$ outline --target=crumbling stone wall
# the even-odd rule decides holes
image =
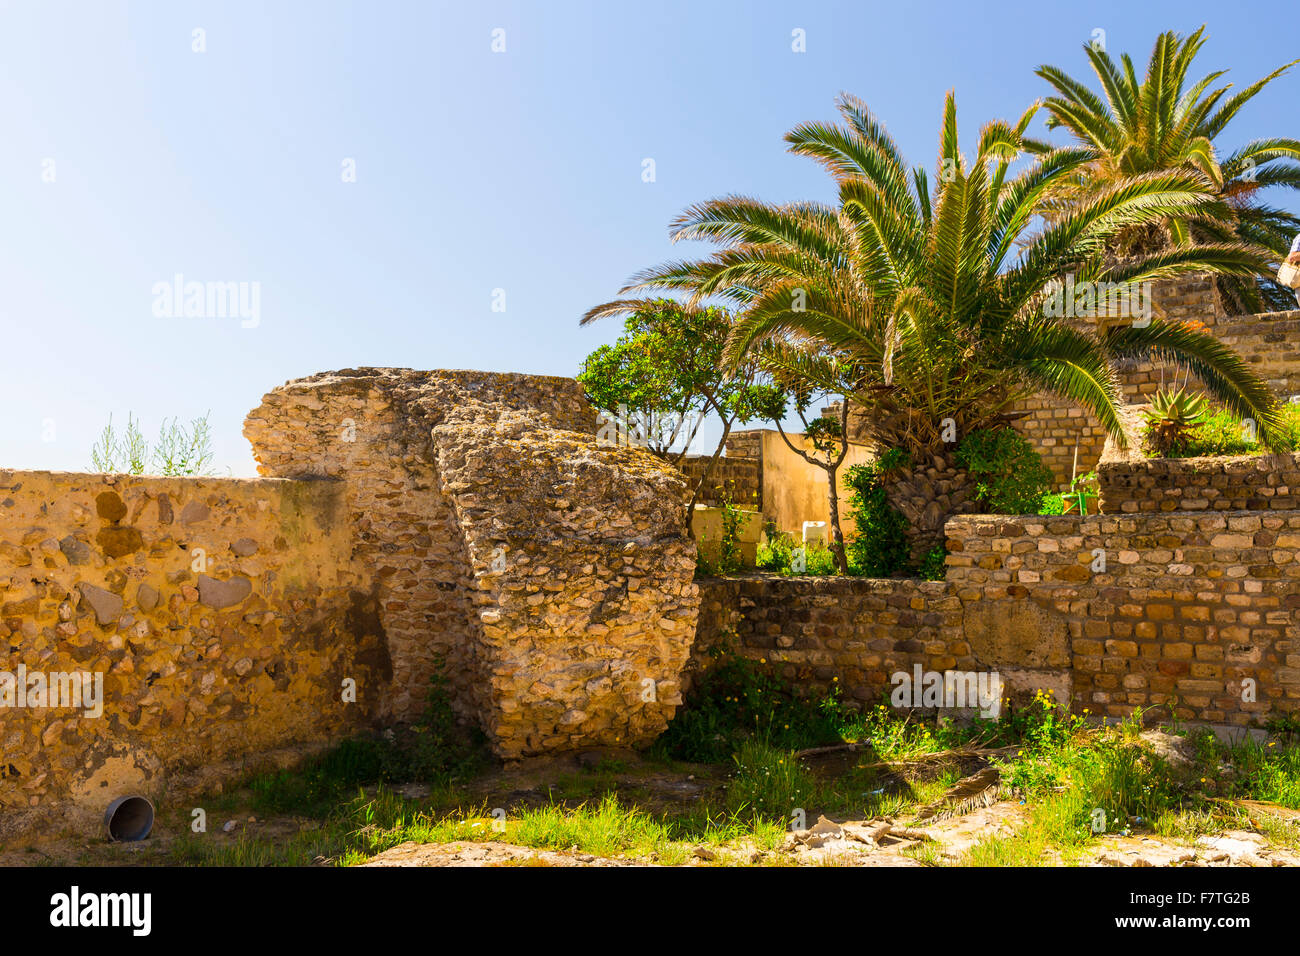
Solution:
[[[693,582],[694,546],[684,531],[686,484],[678,473],[646,451],[597,445],[595,414],[574,380],[477,372],[358,369],[312,376],[272,391],[244,427],[264,474],[336,474],[344,483],[353,526],[368,536],[360,549],[382,555],[379,603],[394,666],[393,717],[414,717],[438,654],[447,659],[459,713],[480,723],[498,754],[509,757],[593,745],[644,745],[663,730],[680,700],[679,676],[688,656],[699,596]],[[410,537],[412,515],[420,516]]]
[[[224,769],[233,776],[261,756],[299,745],[318,745],[368,723],[377,712],[391,669],[367,576],[350,560],[340,484],[334,482],[200,478],[149,478],[0,470],[0,670],[10,675],[85,672],[102,680],[102,715],[87,715],[85,707],[21,706],[16,693],[0,707],[0,835],[58,824],[92,826],[112,799],[125,793],[184,795],[212,784]],[[345,698],[344,679],[356,681],[355,703]]]

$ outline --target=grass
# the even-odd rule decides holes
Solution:
[[[295,770],[258,775],[218,801],[221,807],[249,806],[263,815],[293,814],[302,826],[279,835],[189,834],[188,819],[173,821],[185,833],[167,849],[167,862],[189,865],[355,865],[402,843],[505,842],[539,850],[571,851],[664,864],[750,865],[759,853],[764,865],[789,865],[795,858],[782,850],[793,819],[907,819],[970,772],[969,747],[1015,747],[997,761],[1024,814],[1015,833],[982,838],[954,861],[963,866],[1035,866],[1082,864],[1116,833],[1141,833],[1184,845],[1228,829],[1254,829],[1277,845],[1300,848],[1300,826],[1232,803],[1243,798],[1300,810],[1300,736],[1288,725],[1264,743],[1222,744],[1206,731],[1188,731],[1183,760],[1167,762],[1143,739],[1141,713],[1118,726],[1096,727],[1043,692],[1022,706],[1005,706],[998,720],[916,720],[883,704],[859,710],[847,708],[834,688],[818,701],[799,697],[735,656],[724,659],[701,682],[660,742],[640,760],[607,759],[594,767],[552,777],[540,791],[550,796],[541,806],[519,802],[496,812],[463,747],[449,733],[413,760],[410,741],[381,736],[353,739]],[[709,779],[685,797],[666,799],[654,779],[699,772]],[[954,863],[940,845],[926,842],[905,851],[925,866]],[[392,788],[418,772],[431,786],[427,798],[409,799]],[[860,742],[861,749],[801,758],[800,751],[838,742]]]

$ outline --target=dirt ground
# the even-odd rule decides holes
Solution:
[[[913,827],[891,818],[820,817],[805,830],[790,833],[780,849],[765,850],[746,844],[695,847],[685,866],[918,866],[957,863],[974,844],[991,836],[1010,837],[1025,824],[1028,808],[1013,796],[959,815]],[[721,795],[727,783],[719,768],[654,765],[632,755],[600,753],[503,766],[476,779],[465,794],[465,806],[537,807],[560,801],[577,804],[610,788],[651,814],[677,811]],[[1091,866],[1300,866],[1300,853],[1254,832],[1235,830],[1190,841],[1178,841],[1141,833],[1098,838],[1080,862]],[[97,835],[63,834],[0,850],[0,866],[65,865],[166,865],[173,842],[188,830],[188,815],[163,807],[151,839],[131,844],[111,843]],[[443,844],[403,843],[373,857],[364,866],[395,867],[446,866],[660,866],[654,857],[632,859],[601,857],[577,850],[543,850],[495,841],[460,841]],[[275,842],[321,826],[317,820],[291,816],[261,817],[246,808],[215,813],[208,819],[209,839],[234,842],[246,836]],[[1265,804],[1252,804],[1247,811],[1300,832],[1300,813]],[[428,787],[410,785],[393,788],[404,797],[419,801],[429,796]]]

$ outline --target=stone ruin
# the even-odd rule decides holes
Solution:
[[[438,660],[444,661],[457,713],[482,727],[498,756],[511,758],[596,745],[641,746],[662,733],[680,700],[679,675],[688,657],[700,598],[693,577],[695,550],[682,525],[686,483],[674,470],[646,451],[597,445],[595,412],[573,379],[470,372],[357,369],[311,376],[273,390],[247,418],[245,431],[264,476],[336,479],[344,484],[354,557],[370,568],[394,673],[382,716],[403,721],[417,716]]]
[[[458,717],[481,728],[495,753],[506,760],[588,747],[644,747],[663,731],[678,705],[699,606],[694,547],[684,528],[685,480],[647,451],[598,445],[595,414],[574,380],[512,374],[367,368],[314,375],[276,388],[245,421],[263,478],[233,479],[0,471],[0,740],[0,836],[64,826],[92,829],[112,799],[129,793],[178,799],[208,791],[261,765],[286,765],[346,734],[419,717],[436,669],[444,672]],[[50,696],[13,699],[14,676],[40,673]],[[76,674],[103,685],[98,703],[68,695]]]

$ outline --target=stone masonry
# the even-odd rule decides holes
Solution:
[[[1279,511],[1036,517],[963,516],[947,522],[948,570],[945,582],[759,576],[705,582],[693,668],[707,666],[709,648],[722,642],[818,695],[837,685],[848,702],[873,703],[888,695],[890,675],[919,665],[926,670],[999,671],[1013,700],[1043,689],[1094,715],[1121,718],[1140,706],[1183,720],[1260,727],[1270,718],[1295,713],[1300,702],[1300,511]]]
[[[0,470],[0,669],[7,679],[0,687],[0,836],[61,824],[93,829],[112,798],[128,793],[191,795],[283,751],[290,757],[368,725],[377,713],[392,670],[368,575],[350,559],[341,484],[336,482],[143,477]],[[48,686],[73,686],[62,675],[83,674],[103,682],[98,708],[88,707],[85,694],[41,701],[16,695],[19,675],[28,690],[37,672]]]
[[[515,757],[583,746],[647,744],[663,730],[680,700],[679,674],[689,654],[698,606],[693,544],[684,532],[686,485],[680,475],[645,450],[598,446],[595,415],[576,383],[569,379],[472,372],[359,369],[318,375],[291,382],[269,394],[244,427],[263,473],[291,477],[325,474],[343,481],[357,557],[375,570],[394,675],[388,713],[399,720],[415,717],[438,659],[445,663],[458,713],[482,726],[498,755]]]

